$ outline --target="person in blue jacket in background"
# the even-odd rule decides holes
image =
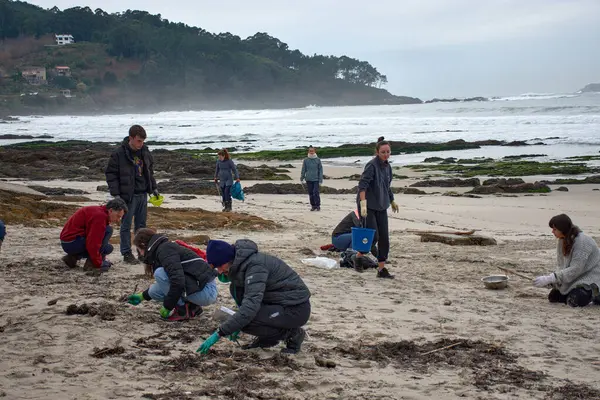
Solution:
[[[320,207],[321,203],[320,198],[319,187],[323,182],[323,169],[322,164],[316,153],[315,147],[309,146],[307,158],[304,159],[301,172],[301,182],[306,181],[308,187],[309,199],[311,206],[311,211],[320,211]]]
[[[215,177],[214,179],[219,185],[222,197],[223,205],[223,212],[232,212],[232,203],[231,188],[235,179],[236,183],[240,181],[239,174],[234,162],[231,159],[227,149],[218,150],[218,159],[216,163]]]

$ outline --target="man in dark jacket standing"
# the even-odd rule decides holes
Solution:
[[[61,259],[71,268],[75,268],[79,259],[86,258],[85,268],[96,268],[105,273],[112,265],[105,257],[113,251],[113,246],[108,242],[114,231],[110,224],[119,222],[127,211],[127,207],[123,199],[113,199],[104,206],[88,206],[80,208],[69,218],[60,235],[62,249],[68,254]]]
[[[242,348],[247,349],[260,347],[264,348],[276,346],[281,340],[285,341],[287,347],[281,351],[292,355],[299,352],[306,333],[301,327],[309,320],[311,308],[309,300],[311,293],[297,273],[279,258],[259,252],[256,243],[247,239],[236,241],[233,246],[223,241],[210,240],[207,247],[207,262],[219,272],[221,281],[230,281],[230,291],[239,308],[237,312],[222,323],[218,330],[202,344],[198,351],[205,354],[223,335],[235,339],[239,331],[256,336],[256,340]]]
[[[153,175],[153,158],[148,148],[144,143],[147,136],[144,128],[139,125],[133,125],[129,130],[129,136],[124,139],[121,146],[112,153],[106,169],[106,178],[110,193],[113,197],[123,199],[126,203],[129,210],[123,219],[120,230],[120,249],[125,262],[132,264],[139,263],[131,251],[131,223],[135,219],[134,231],[146,227],[147,213],[147,194],[153,194],[158,197],[157,185]]]

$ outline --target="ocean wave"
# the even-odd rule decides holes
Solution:
[[[526,93],[515,96],[501,97],[492,97],[488,100],[493,101],[512,101],[535,100],[556,99],[561,98],[569,98],[578,97],[580,94],[576,94],[570,93],[572,94],[546,93]]]

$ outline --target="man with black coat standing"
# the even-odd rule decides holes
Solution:
[[[131,226],[134,219],[134,232],[141,228],[146,227],[147,215],[147,195],[152,194],[158,198],[157,184],[154,175],[153,166],[154,162],[150,151],[144,143],[148,134],[141,125],[133,125],[129,130],[129,136],[124,139],[121,145],[112,153],[107,166],[105,174],[110,193],[113,197],[122,199],[126,202],[129,211],[123,218],[120,229],[120,250],[125,262],[132,264],[139,263],[131,251]]]

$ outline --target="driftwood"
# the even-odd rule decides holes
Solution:
[[[451,245],[458,245],[469,246],[473,245],[480,246],[495,245],[497,244],[496,240],[490,237],[479,235],[460,235],[448,234],[426,233],[420,234],[421,238],[421,242],[437,242],[446,244]]]
[[[414,233],[418,235],[427,234],[439,234],[460,235],[472,235],[479,230],[475,229],[474,230],[466,231],[445,231],[423,230],[406,230],[406,232],[410,233]]]
[[[498,268],[507,273],[509,273],[520,277],[526,279],[531,280],[535,279],[534,278],[525,274],[520,273],[512,269],[504,267],[497,266]]]
[[[447,346],[429,351],[425,353],[422,353],[421,356],[424,356],[441,351],[455,347],[463,343],[464,342],[459,342]]]

